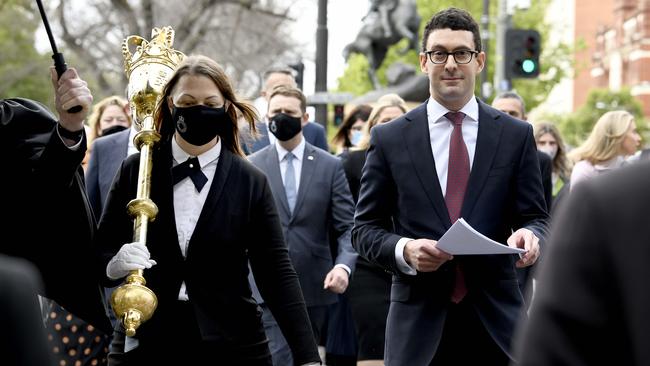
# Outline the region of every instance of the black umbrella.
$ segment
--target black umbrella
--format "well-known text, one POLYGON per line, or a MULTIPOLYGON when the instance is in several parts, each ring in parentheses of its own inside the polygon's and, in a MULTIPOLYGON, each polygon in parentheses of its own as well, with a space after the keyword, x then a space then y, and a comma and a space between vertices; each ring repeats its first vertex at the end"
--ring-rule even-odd
MULTIPOLYGON (((47 34, 50 42, 53 53, 52 57, 54 61, 56 71, 59 77, 67 70, 67 66, 64 57, 62 53, 58 52, 55 41, 52 34, 47 17, 42 4, 40 0, 36 0, 45 28, 47 34)), ((77 113, 82 110, 82 106, 74 106, 67 110, 68 113, 77 113)))

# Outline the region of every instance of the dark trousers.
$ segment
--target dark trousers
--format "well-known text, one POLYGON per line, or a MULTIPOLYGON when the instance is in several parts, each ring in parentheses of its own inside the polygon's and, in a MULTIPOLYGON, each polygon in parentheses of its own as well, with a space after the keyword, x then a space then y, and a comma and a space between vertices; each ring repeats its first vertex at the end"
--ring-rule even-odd
POLYGON ((440 344, 430 366, 458 366, 473 365, 508 366, 509 358, 490 336, 471 304, 466 301, 451 305, 446 319, 440 344))
POLYGON ((307 307, 309 317, 316 342, 319 345, 324 346, 321 341, 325 339, 324 331, 326 330, 327 326, 327 321, 328 305, 322 306, 311 306, 307 307))
MULTIPOLYGON (((108 357, 110 365, 178 365, 250 366, 273 366, 268 348, 268 341, 251 344, 237 344, 220 340, 209 341, 202 338, 198 324, 196 320, 192 306, 189 302, 178 301, 174 305, 173 318, 165 322, 164 334, 157 334, 154 338, 148 337, 139 340, 139 347, 124 354, 120 363, 110 363, 112 357, 108 357)), ((120 341, 119 337, 114 337, 114 341, 120 341)))

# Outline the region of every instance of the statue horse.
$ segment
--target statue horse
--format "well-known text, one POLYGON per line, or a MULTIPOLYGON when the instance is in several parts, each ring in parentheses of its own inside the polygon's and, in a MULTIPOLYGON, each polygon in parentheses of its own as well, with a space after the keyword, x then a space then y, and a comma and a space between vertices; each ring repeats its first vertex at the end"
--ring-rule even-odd
POLYGON ((409 45, 400 52, 405 52, 411 49, 418 51, 418 32, 421 19, 417 12, 415 0, 371 0, 371 8, 368 14, 364 19, 362 27, 353 42, 347 45, 342 52, 346 62, 352 53, 359 53, 365 55, 370 65, 369 76, 375 89, 379 89, 381 86, 376 74, 377 70, 384 61, 389 47, 404 38, 409 39, 409 45))

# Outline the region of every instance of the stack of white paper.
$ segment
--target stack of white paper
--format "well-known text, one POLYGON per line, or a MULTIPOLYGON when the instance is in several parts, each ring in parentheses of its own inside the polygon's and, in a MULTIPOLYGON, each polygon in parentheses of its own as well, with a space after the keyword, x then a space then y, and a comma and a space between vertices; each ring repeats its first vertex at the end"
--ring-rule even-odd
POLYGON ((472 227, 461 217, 452 226, 439 240, 436 247, 452 255, 471 255, 494 254, 514 254, 525 253, 526 250, 507 246, 493 240, 483 235, 472 227))

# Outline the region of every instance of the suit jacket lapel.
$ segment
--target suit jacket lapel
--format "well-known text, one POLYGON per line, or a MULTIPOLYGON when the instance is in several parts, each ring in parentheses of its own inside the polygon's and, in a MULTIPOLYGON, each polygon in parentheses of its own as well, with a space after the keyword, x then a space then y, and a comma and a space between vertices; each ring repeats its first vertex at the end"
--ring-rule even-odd
POLYGON ((433 206, 438 216, 447 226, 451 225, 446 206, 438 178, 434 160, 431 148, 431 143, 425 102, 404 116, 410 122, 404 126, 403 131, 405 143, 404 145, 409 152, 410 158, 423 189, 433 206))
POLYGON ((318 160, 314 146, 306 142, 305 145, 305 150, 303 156, 301 171, 300 182, 297 198, 293 213, 292 219, 296 217, 302 205, 309 190, 313 175, 317 171, 316 166, 318 164, 318 160))
POLYGON ((502 126, 497 120, 499 116, 497 112, 492 112, 486 107, 484 103, 478 100, 479 106, 479 125, 476 146, 473 163, 463 204, 461 214, 464 218, 469 216, 478 198, 489 173, 495 155, 498 147, 502 126))

